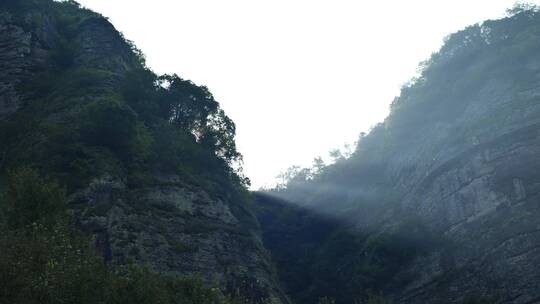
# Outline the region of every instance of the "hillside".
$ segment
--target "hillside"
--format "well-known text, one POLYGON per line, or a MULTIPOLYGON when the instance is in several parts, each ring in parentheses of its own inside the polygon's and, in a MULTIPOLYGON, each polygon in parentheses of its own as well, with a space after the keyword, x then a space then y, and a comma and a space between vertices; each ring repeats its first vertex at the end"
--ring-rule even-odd
MULTIPOLYGON (((77 229, 90 236, 93 248, 111 269, 133 264, 143 265, 153 271, 169 276, 196 276, 208 287, 217 287, 225 294, 258 302, 272 298, 278 302, 287 300, 281 292, 267 253, 261 244, 257 222, 253 214, 246 185, 250 182, 234 167, 242 161, 234 143, 235 127, 206 87, 197 85, 176 75, 157 75, 146 67, 142 53, 119 33, 108 20, 98 14, 81 8, 74 1, 56 2, 49 0, 10 0, 0 2, 0 182, 7 191, 4 207, 8 222, 13 221, 9 214, 24 214, 33 210, 17 210, 33 199, 23 195, 29 189, 47 198, 52 181, 66 191, 68 208, 77 229), (9 181, 20 180, 22 195, 16 195, 18 184, 9 181), (35 181, 33 185, 24 186, 27 180, 35 181), (40 182, 38 175, 51 182, 40 182)), ((21 233, 29 226, 4 226, 12 233, 21 233)), ((39 216, 29 216, 28 224, 42 221, 39 216)), ((13 297, 24 290, 15 289, 13 297)))
MULTIPOLYGON (((357 150, 348 158, 342 157, 330 166, 294 171, 286 186, 267 193, 260 204, 266 207, 277 197, 309 211, 339 219, 346 227, 333 228, 334 237, 323 234, 317 243, 312 240, 296 242, 300 251, 306 243, 317 250, 291 260, 278 260, 278 269, 287 289, 298 302, 322 296, 318 291, 329 284, 334 288, 328 296, 336 299, 339 304, 368 298, 367 288, 395 303, 535 303, 540 301, 539 289, 540 272, 537 266, 540 260, 539 200, 540 180, 540 55, 540 14, 533 8, 516 8, 507 18, 476 24, 449 36, 443 47, 421 66, 421 75, 402 89, 401 94, 392 104, 390 115, 359 140, 357 150), (293 279, 285 276, 286 269, 308 258, 334 267, 310 267, 312 283, 297 290, 293 279), (344 235, 353 235, 355 240, 336 244, 335 239, 344 235), (333 262, 319 260, 330 257, 333 262)), ((264 226, 266 239, 275 256, 293 250, 285 239, 268 239, 274 228, 264 226)), ((275 221, 284 227, 302 219, 281 215, 282 211, 274 211, 275 221)))
POLYGON ((361 136, 352 155, 335 154, 335 163, 324 165, 318 159, 312 168, 289 170, 288 182, 272 190, 249 193, 249 179, 241 173, 242 157, 235 144, 236 128, 209 90, 177 75, 158 75, 146 66, 144 55, 103 16, 83 8, 73 1, 33 0, 5 0, 0 3, 0 249, 0 303, 49 303, 238 304, 257 303, 338 304, 361 303, 375 304, 496 303, 529 304, 540 302, 540 81, 540 12, 536 6, 517 6, 503 19, 485 21, 448 36, 442 48, 421 64, 419 76, 403 87, 386 119, 361 136))

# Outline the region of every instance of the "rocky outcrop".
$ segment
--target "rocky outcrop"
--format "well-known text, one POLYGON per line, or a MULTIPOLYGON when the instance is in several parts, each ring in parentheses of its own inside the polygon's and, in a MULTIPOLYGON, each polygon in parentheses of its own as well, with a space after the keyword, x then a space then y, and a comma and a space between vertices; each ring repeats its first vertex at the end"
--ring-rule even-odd
POLYGON ((401 206, 407 212, 420 216, 443 241, 446 245, 426 256, 420 257, 403 272, 415 278, 405 289, 398 292, 395 298, 397 303, 461 303, 470 297, 481 297, 497 303, 535 303, 540 301, 540 272, 536 266, 540 260, 540 196, 540 101, 540 73, 537 56, 525 64, 528 70, 519 72, 532 75, 517 88, 507 76, 499 78, 487 78, 473 95, 465 97, 463 111, 452 121, 439 121, 433 129, 433 122, 417 128, 409 129, 410 133, 401 135, 411 139, 406 146, 399 146, 398 152, 389 159, 386 174, 395 183, 393 190, 401 196, 401 206), (423 134, 419 138, 413 134, 423 134))
MULTIPOLYGON (((483 117, 493 119, 500 117, 491 127, 475 128, 462 141, 461 148, 444 146, 430 155, 438 155, 428 169, 419 171, 415 174, 397 175, 404 189, 410 190, 404 197, 403 204, 409 211, 419 215, 448 242, 449 247, 418 260, 408 271, 422 274, 420 279, 416 280, 398 296, 398 303, 459 303, 470 294, 493 297, 504 303, 534 303, 540 300, 540 293, 537 287, 540 282, 540 274, 536 266, 540 258, 540 225, 539 219, 540 167, 540 123, 540 105, 531 94, 533 90, 529 89, 525 92, 519 92, 517 96, 527 96, 526 100, 513 98, 494 100, 482 94, 470 103, 467 109, 453 127, 463 128, 472 122, 478 123, 483 117), (504 116, 496 115, 504 108, 504 116)), ((496 96, 505 96, 504 86, 496 96)), ((449 128, 446 135, 456 131, 449 128)))
POLYGON ((98 68, 111 70, 119 73, 127 71, 136 64, 131 48, 114 28, 112 24, 102 17, 94 17, 81 22, 77 31, 77 37, 74 39, 75 45, 79 46, 79 49, 74 57, 75 64, 82 66, 98 68))
POLYGON ((540 257, 539 203, 540 179, 540 148, 538 144, 540 137, 540 125, 527 120, 521 127, 510 127, 501 134, 493 134, 485 141, 472 144, 453 157, 434 165, 424 178, 399 176, 405 180, 422 180, 417 184, 410 185, 411 192, 405 198, 403 202, 410 212, 421 215, 448 243, 444 250, 420 259, 406 271, 422 273, 422 278, 412 284, 397 298, 404 303, 422 303, 461 302, 468 293, 490 296, 495 295, 506 303, 534 303, 540 296, 535 282, 539 282, 540 275, 536 267, 540 257))
MULTIPOLYGON (((95 235, 96 249, 112 264, 124 264, 130 261, 150 266, 154 271, 171 275, 196 276, 215 286, 222 286, 227 293, 238 293, 254 302, 272 298, 275 302, 287 302, 278 286, 269 257, 261 243, 256 227, 247 227, 242 223, 241 216, 233 214, 230 205, 235 203, 219 197, 212 197, 203 189, 185 184, 179 176, 161 176, 159 182, 152 186, 138 189, 128 190, 123 182, 107 177, 96 180, 84 191, 77 194, 72 201, 83 228, 95 235)), ((249 211, 244 209, 246 216, 250 216, 249 211)))
MULTIPOLYGON (((278 303, 288 303, 279 286, 267 253, 261 243, 255 218, 244 201, 236 201, 233 196, 221 197, 203 186, 190 184, 179 176, 154 174, 151 178, 154 183, 127 187, 125 171, 108 168, 109 174, 94 176, 93 182, 71 189, 71 205, 82 228, 93 235, 96 250, 112 265, 121 265, 134 262, 146 265, 157 272, 169 275, 192 276, 200 277, 208 286, 218 287, 228 294, 240 295, 254 302, 268 300, 278 303)), ((46 9, 14 12, 0 8, 0 122, 7 121, 26 106, 36 101, 26 88, 30 83, 34 88, 43 84, 45 92, 38 101, 44 104, 33 110, 39 124, 46 119, 53 124, 61 119, 69 123, 81 109, 96 100, 102 100, 117 90, 126 72, 141 67, 140 55, 106 19, 92 12, 82 10, 70 3, 64 4, 63 21, 58 13, 49 10, 53 2, 41 1, 46 9), (40 78, 43 71, 55 76, 55 68, 75 74, 84 81, 83 75, 99 73, 101 82, 85 92, 88 83, 81 83, 83 90, 70 90, 68 96, 59 96, 45 79, 40 78), (47 108, 47 102, 56 103, 53 107, 47 108)), ((40 144, 45 140, 38 127, 27 138, 40 144)), ((72 85, 69 78, 59 78, 63 86, 72 85)), ((11 148, 0 144, 0 155, 11 148)), ((112 158, 111 165, 120 161, 109 153, 107 157, 112 158)), ((4 159, 0 157, 0 169, 4 169, 4 159)))
MULTIPOLYGON (((22 93, 16 89, 21 82, 30 78, 35 72, 46 64, 48 43, 43 37, 39 37, 40 32, 35 32, 26 30, 23 24, 14 21, 12 15, 8 12, 0 12, 0 119, 16 111, 21 105, 25 93, 22 93)), ((27 15, 26 18, 30 19, 33 15, 27 15)))
POLYGON ((526 11, 504 19, 472 26, 449 37, 445 46, 426 63, 426 70, 413 85, 403 88, 401 95, 394 103, 389 117, 360 141, 358 149, 352 157, 328 168, 325 174, 300 188, 282 192, 281 196, 316 210, 321 210, 352 222, 358 234, 381 235, 392 229, 405 218, 413 218, 428 228, 435 244, 428 252, 416 256, 410 264, 404 262, 400 271, 392 275, 395 282, 381 282, 387 286, 382 290, 396 303, 540 303, 540 297, 540 172, 540 58, 537 53, 540 18, 538 11, 526 11))

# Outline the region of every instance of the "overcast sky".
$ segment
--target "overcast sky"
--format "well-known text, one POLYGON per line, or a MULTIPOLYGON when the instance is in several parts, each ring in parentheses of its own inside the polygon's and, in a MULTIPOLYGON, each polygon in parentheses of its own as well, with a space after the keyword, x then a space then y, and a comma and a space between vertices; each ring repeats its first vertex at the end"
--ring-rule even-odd
POLYGON ((399 92, 399 88, 415 74, 418 63, 440 48, 444 37, 471 24, 504 16, 505 10, 513 5, 514 0, 397 0, 391 1, 327 0, 79 0, 81 4, 104 15, 146 54, 148 66, 158 73, 175 73, 200 85, 206 85, 237 126, 237 142, 245 160, 245 173, 252 181, 255 188, 272 183, 279 172, 294 164, 309 165, 315 156, 327 156, 330 149, 342 147, 345 142, 354 143, 361 131, 365 132, 387 115, 389 104, 399 92))

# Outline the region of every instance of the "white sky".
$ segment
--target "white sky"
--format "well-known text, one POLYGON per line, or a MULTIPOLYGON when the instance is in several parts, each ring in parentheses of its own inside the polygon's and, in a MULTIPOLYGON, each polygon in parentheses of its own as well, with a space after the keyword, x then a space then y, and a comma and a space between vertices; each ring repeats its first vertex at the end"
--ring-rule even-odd
POLYGON ((206 85, 237 126, 237 143, 244 156, 246 175, 251 178, 254 188, 272 183, 279 172, 294 164, 309 165, 315 156, 327 156, 330 149, 342 147, 345 142, 353 143, 361 132, 382 121, 387 114, 389 104, 398 93, 401 85, 414 76, 418 63, 440 48, 444 37, 471 24, 484 20, 502 17, 515 0, 397 0, 391 1, 329 0, 85 0, 79 0, 81 4, 104 15, 146 54, 148 64, 156 73, 175 73, 200 85, 206 85))

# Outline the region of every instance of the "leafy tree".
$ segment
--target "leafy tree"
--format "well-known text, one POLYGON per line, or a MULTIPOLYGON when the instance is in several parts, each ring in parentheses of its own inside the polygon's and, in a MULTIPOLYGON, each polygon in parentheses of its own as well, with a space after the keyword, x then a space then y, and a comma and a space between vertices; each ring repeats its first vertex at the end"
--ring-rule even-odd
POLYGON ((164 112, 171 122, 181 128, 189 131, 199 137, 203 131, 207 126, 208 120, 211 115, 217 112, 218 108, 218 104, 206 87, 201 87, 197 86, 190 81, 182 79, 177 75, 164 75, 159 77, 159 82, 162 89, 161 104, 164 112))
POLYGON ((58 221, 63 221, 66 215, 66 202, 65 191, 54 182, 47 180, 41 179, 36 171, 29 168, 22 168, 11 173, 8 179, 8 188, 5 200, 4 212, 7 218, 8 227, 12 229, 18 229, 33 225, 42 225, 48 228, 53 227, 58 221))
POLYGON ((522 13, 527 13, 538 12, 540 8, 536 5, 532 3, 526 2, 516 2, 512 8, 508 9, 507 10, 506 12, 508 16, 513 16, 522 13))
POLYGON ((235 141, 236 128, 234 122, 226 115, 207 88, 203 86, 197 86, 190 81, 183 79, 176 75, 163 75, 158 78, 160 114, 174 125, 193 134, 197 142, 214 152, 229 163, 241 160, 241 155, 237 151, 235 141))
POLYGON ((312 166, 312 172, 314 176, 321 175, 326 165, 325 164, 322 158, 320 156, 315 158, 314 158, 312 166))
POLYGON ((92 145, 104 146, 110 149, 124 159, 144 158, 148 155, 150 146, 152 140, 148 131, 144 125, 137 120, 137 114, 130 108, 114 99, 101 99, 89 104, 85 107, 85 114, 83 118, 81 133, 84 141, 92 145))

